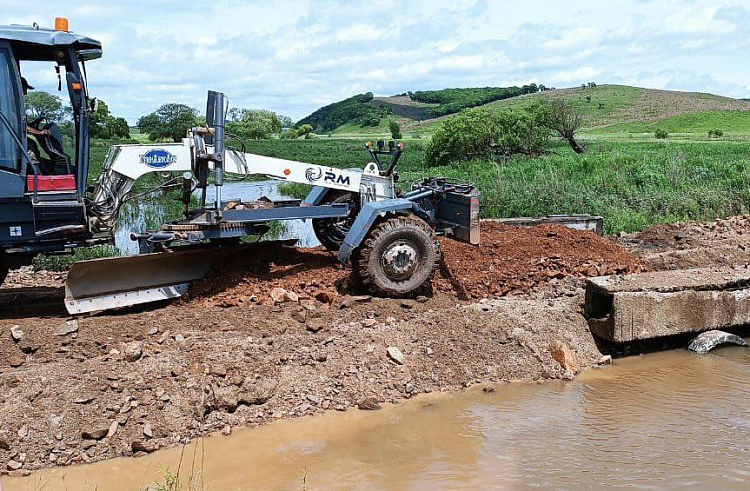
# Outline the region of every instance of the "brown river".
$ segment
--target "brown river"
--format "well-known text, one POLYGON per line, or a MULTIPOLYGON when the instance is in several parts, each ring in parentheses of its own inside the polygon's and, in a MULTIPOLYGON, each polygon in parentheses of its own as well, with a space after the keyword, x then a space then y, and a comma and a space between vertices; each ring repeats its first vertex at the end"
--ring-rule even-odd
POLYGON ((729 346, 701 356, 680 350, 616 360, 614 366, 586 371, 574 382, 500 384, 490 393, 475 389, 456 394, 431 394, 373 412, 356 410, 276 423, 257 428, 236 431, 229 437, 213 435, 188 446, 168 449, 137 459, 116 459, 90 465, 41 471, 22 479, 3 479, 2 490, 138 490, 153 482, 164 482, 164 469, 179 475, 183 490, 280 489, 403 489, 428 490, 444 488, 521 489, 539 487, 562 489, 597 489, 603 487, 715 489, 750 489, 750 349, 729 346))

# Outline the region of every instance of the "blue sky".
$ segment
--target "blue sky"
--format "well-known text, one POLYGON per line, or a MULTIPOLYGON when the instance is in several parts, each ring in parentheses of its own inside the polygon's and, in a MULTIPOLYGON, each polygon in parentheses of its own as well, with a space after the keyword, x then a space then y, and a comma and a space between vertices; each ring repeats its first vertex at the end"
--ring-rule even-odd
MULTIPOLYGON (((323 1, 287 0, 279 2, 228 1, 188 2, 130 0, 126 2, 0 0, 0 24, 19 23, 51 27, 55 16, 68 16, 73 31, 99 39, 104 45, 104 58, 89 65, 90 92, 107 102, 113 113, 132 122, 166 102, 181 102, 203 109, 207 89, 221 90, 229 96, 232 106, 270 109, 299 119, 321 106, 366 90, 382 96, 413 90, 451 87, 520 85, 533 82, 559 87, 573 86, 590 81, 716 93, 736 97, 750 97, 750 2, 731 0, 716 1, 684 0, 458 1, 428 0, 323 1)), ((36 88, 55 92, 56 81, 52 67, 28 66, 27 77, 36 88)))

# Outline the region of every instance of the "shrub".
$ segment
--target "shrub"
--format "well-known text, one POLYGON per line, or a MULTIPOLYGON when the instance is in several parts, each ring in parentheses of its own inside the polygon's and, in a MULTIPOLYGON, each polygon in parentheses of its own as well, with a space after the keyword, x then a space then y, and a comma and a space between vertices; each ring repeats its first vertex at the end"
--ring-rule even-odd
POLYGON ((394 120, 390 120, 389 123, 389 127, 391 134, 392 139, 401 139, 402 135, 400 131, 400 127, 398 123, 394 120))
POLYGON ((538 154, 549 139, 550 131, 547 124, 548 114, 547 110, 538 104, 523 110, 497 112, 484 108, 476 108, 462 111, 459 115, 444 122, 437 128, 426 149, 425 159, 428 165, 433 166, 446 165, 452 162, 482 158, 493 159, 498 156, 509 156, 519 153, 529 155, 538 154))
POLYGON ((76 249, 72 254, 41 254, 34 257, 32 261, 33 267, 36 271, 43 270, 59 272, 68 271, 74 262, 119 256, 119 251, 116 247, 109 245, 95 246, 76 249))
POLYGON ((670 136, 666 130, 659 128, 657 128, 654 134, 656 139, 666 139, 670 136))
POLYGON ((723 130, 719 129, 713 129, 708 131, 708 137, 711 138, 719 138, 723 136, 724 135, 723 130))

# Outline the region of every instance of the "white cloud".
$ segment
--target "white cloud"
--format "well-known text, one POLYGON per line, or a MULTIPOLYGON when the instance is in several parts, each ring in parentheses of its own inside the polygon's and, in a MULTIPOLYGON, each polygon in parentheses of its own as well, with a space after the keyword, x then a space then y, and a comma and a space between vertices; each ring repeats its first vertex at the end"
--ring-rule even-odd
MULTIPOLYGON (((193 4, 171 0, 132 0, 126 2, 58 0, 51 15, 47 0, 27 0, 21 9, 17 0, 0 0, 0 22, 51 25, 55 15, 69 15, 73 30, 104 41, 104 58, 88 64, 91 92, 106 101, 113 111, 132 122, 166 102, 183 102, 202 109, 207 89, 224 90, 237 107, 264 107, 299 118, 324 104, 368 90, 384 95, 413 90, 466 86, 541 83, 561 87, 592 81, 599 83, 617 82, 689 90, 719 90, 727 96, 749 96, 750 67, 738 62, 750 54, 750 35, 736 26, 750 24, 750 7, 744 0, 610 0, 606 2, 541 0, 531 5, 487 0, 416 0, 411 2, 326 0, 251 1, 223 0, 193 4)), ((54 92, 57 83, 52 67, 22 66, 36 87, 54 92)))

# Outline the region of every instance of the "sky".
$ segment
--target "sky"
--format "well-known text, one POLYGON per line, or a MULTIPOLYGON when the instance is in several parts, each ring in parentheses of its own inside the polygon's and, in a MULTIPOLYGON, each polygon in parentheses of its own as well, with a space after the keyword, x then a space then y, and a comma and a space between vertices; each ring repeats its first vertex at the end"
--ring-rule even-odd
MULTIPOLYGON (((429 0, 312 1, 308 0, 179 2, 162 0, 96 1, 73 1, 0 0, 0 24, 20 24, 52 27, 55 15, 69 17, 71 30, 103 42, 104 57, 88 64, 90 94, 106 101, 114 115, 124 117, 131 123, 168 102, 181 102, 202 110, 208 89, 225 92, 233 107, 270 109, 298 120, 323 105, 363 92, 392 95, 409 91, 455 87, 524 85, 533 82, 561 88, 588 82, 631 85, 674 90, 709 92, 734 97, 750 97, 750 2, 734 0, 543 0, 539 1, 429 0)), ((35 88, 55 92, 58 85, 51 65, 29 64, 21 69, 35 88)))

